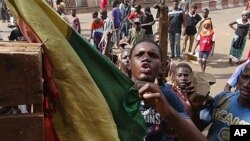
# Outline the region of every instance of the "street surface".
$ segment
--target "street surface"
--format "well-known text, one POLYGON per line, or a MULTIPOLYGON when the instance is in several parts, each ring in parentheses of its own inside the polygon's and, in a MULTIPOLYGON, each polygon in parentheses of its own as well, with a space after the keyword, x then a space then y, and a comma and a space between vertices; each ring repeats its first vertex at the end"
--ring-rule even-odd
MULTIPOLYGON (((215 42, 216 45, 215 50, 215 54, 211 57, 209 58, 208 65, 206 71, 208 73, 214 74, 217 80, 216 84, 215 84, 211 87, 211 91, 210 95, 214 96, 215 95, 222 91, 227 80, 231 75, 235 69, 236 65, 233 66, 229 65, 228 60, 228 56, 231 42, 234 32, 228 25, 231 22, 241 17, 241 13, 243 9, 244 11, 245 6, 243 7, 234 8, 228 9, 215 11, 211 11, 209 16, 212 18, 215 34, 216 41, 215 42)), ((89 26, 90 28, 90 22, 92 18, 91 13, 85 13, 76 15, 80 18, 82 30, 82 33, 85 37, 89 37, 90 31, 89 26)), ((5 41, 6 40, 7 40, 11 29, 7 27, 8 23, 4 23, 0 22, 0 33, 5 41)), ((188 62, 192 67, 194 71, 200 71, 200 66, 197 64, 192 63, 188 62)), ((249 40, 247 40, 247 44, 243 54, 243 58, 246 58, 248 50, 250 49, 249 46, 249 40)), ((155 11, 152 7, 151 10, 153 15, 157 14, 156 13, 156 9, 155 11)), ((71 15, 68 15, 69 18, 71 18, 71 15)), ((181 62, 185 62, 187 61, 183 61, 181 62)), ((109 14, 110 16, 110 11, 109 14)), ((49 24, 48 27, 49 29, 49 24)))

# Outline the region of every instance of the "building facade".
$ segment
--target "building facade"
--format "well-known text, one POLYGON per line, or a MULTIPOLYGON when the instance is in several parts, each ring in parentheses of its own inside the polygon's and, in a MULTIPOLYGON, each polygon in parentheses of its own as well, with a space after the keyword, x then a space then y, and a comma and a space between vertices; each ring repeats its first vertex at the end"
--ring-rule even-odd
MULTIPOLYGON (((65 3, 67 7, 99 7, 99 5, 101 1, 102 0, 64 0, 65 3)), ((137 3, 141 3, 140 4, 145 2, 146 3, 152 2, 156 2, 159 0, 136 0, 137 3)), ((115 0, 107 0, 109 1, 109 5, 110 4, 115 0)))

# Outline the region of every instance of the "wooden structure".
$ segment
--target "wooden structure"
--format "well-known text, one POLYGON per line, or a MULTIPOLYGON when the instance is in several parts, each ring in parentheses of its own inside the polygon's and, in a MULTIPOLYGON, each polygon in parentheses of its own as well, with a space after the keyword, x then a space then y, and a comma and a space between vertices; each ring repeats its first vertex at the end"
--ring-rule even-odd
POLYGON ((44 141, 44 126, 43 103, 43 93, 42 76, 41 53, 40 44, 19 43, 15 42, 12 43, 8 42, 0 42, 0 74, 1 72, 0 81, 0 105, 1 107, 22 105, 26 105, 33 108, 27 110, 30 112, 23 114, 18 114, 10 115, 8 114, 0 115, 0 141, 44 141))
POLYGON ((166 63, 167 58, 168 48, 168 9, 166 5, 165 4, 165 0, 163 0, 162 4, 159 5, 160 9, 160 15, 159 24, 160 40, 161 51, 163 55, 162 57, 164 63, 165 61, 166 63))
POLYGON ((159 40, 159 44, 161 48, 162 56, 162 68, 161 72, 160 77, 165 78, 167 77, 167 68, 168 62, 167 64, 168 56, 167 57, 168 49, 168 8, 166 4, 165 6, 165 0, 162 0, 160 4, 158 5, 159 7, 160 12, 159 23, 159 34, 160 38, 159 40))

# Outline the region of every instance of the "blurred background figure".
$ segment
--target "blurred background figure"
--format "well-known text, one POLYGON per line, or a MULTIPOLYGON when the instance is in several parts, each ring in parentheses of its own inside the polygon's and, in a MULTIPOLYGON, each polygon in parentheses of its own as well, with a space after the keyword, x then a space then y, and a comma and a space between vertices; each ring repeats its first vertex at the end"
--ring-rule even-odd
POLYGON ((155 22, 154 19, 153 15, 151 13, 150 7, 146 7, 144 10, 144 15, 142 17, 142 22, 141 27, 146 31, 145 34, 145 38, 150 40, 153 39, 153 29, 152 27, 155 22))
POLYGON ((81 27, 79 18, 76 16, 76 11, 77 10, 73 9, 71 11, 72 18, 73 16, 72 24, 72 28, 80 34, 81 34, 81 27))
POLYGON ((1 11, 2 21, 3 22, 7 22, 5 21, 10 22, 10 14, 7 6, 4 1, 5 0, 2 0, 1 4, 2 3, 1 11))
POLYGON ((102 10, 106 10, 107 9, 108 1, 109 0, 101 0, 100 5, 100 9, 102 10))
POLYGON ((247 16, 248 12, 246 10, 242 12, 241 18, 237 19, 237 20, 230 23, 229 24, 230 28, 231 28, 235 31, 235 35, 233 36, 233 40, 232 42, 230 51, 229 56, 229 63, 232 64, 233 64, 233 60, 235 62, 241 61, 240 60, 246 44, 247 34, 250 40, 250 22, 247 16), (238 26, 234 27, 235 23, 238 26))
POLYGON ((189 12, 187 13, 186 14, 187 27, 186 28, 186 34, 184 38, 183 49, 182 48, 182 53, 185 53, 188 40, 189 40, 189 43, 188 52, 192 52, 192 48, 195 36, 195 35, 197 32, 196 26, 198 22, 202 19, 200 15, 196 13, 197 7, 196 5, 192 5, 189 12))
POLYGON ((104 23, 102 19, 98 17, 98 12, 96 11, 92 13, 92 16, 93 20, 91 22, 90 27, 91 31, 89 40, 90 43, 91 39, 93 39, 93 43, 92 43, 95 47, 97 49, 100 51, 101 51, 98 47, 99 44, 102 38, 103 34, 103 29, 104 23))

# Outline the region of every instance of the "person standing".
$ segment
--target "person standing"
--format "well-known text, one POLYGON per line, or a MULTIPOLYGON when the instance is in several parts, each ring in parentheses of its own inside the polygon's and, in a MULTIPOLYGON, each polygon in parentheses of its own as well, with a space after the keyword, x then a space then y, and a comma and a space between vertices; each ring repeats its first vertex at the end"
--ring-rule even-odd
POLYGON ((183 35, 185 35, 186 24, 186 20, 184 11, 182 9, 178 8, 178 0, 174 0, 173 3, 173 9, 170 13, 169 11, 169 28, 168 28, 170 43, 171 54, 171 58, 173 58, 177 57, 178 61, 180 61, 181 60, 180 55, 181 55, 180 50, 180 43, 182 28, 182 24, 183 26, 183 35))
POLYGON ((135 11, 134 12, 130 11, 132 12, 128 15, 128 19, 129 23, 132 23, 130 24, 134 25, 134 20, 136 19, 140 19, 140 21, 143 15, 144 15, 142 11, 141 10, 141 5, 136 5, 135 7, 135 11))
POLYGON ((1 13, 2 19, 3 21, 1 22, 6 22, 4 21, 10 22, 10 16, 8 8, 5 2, 3 0, 2 2, 1 13))
POLYGON ((77 10, 73 9, 71 11, 72 18, 73 16, 72 25, 73 29, 76 30, 80 35, 81 33, 81 27, 79 18, 76 16, 76 11, 77 10))
POLYGON ((70 24, 70 20, 69 19, 65 14, 66 13, 65 10, 65 5, 61 4, 57 5, 57 7, 56 12, 57 10, 57 12, 66 23, 70 24))
POLYGON ((196 26, 199 21, 201 20, 201 16, 200 15, 196 13, 197 7, 196 5, 192 5, 191 9, 190 10, 186 15, 187 25, 186 30, 186 34, 184 39, 182 53, 184 53, 186 49, 188 39, 189 41, 189 43, 188 52, 192 52, 192 48, 195 36, 195 35, 197 32, 196 26))
POLYGON ((128 39, 127 43, 128 42, 131 46, 133 46, 138 42, 144 39, 145 37, 145 31, 142 27, 141 29, 141 23, 139 18, 138 18, 136 19, 135 19, 133 23, 134 23, 135 27, 133 27, 133 28, 129 30, 128 39))
POLYGON ((181 0, 179 4, 179 7, 186 13, 190 12, 189 11, 189 3, 185 0, 181 0))
POLYGON ((112 15, 115 28, 116 32, 117 39, 116 46, 119 46, 120 35, 119 34, 120 31, 119 31, 122 19, 122 14, 119 8, 119 2, 116 0, 115 0, 112 5, 113 6, 112 11, 112 15))
POLYGON ((121 37, 125 37, 123 36, 127 37, 128 35, 129 26, 129 22, 127 18, 131 11, 131 8, 129 4, 129 0, 124 0, 124 5, 125 11, 124 12, 122 20, 123 19, 121 26, 121 37))
POLYGON ((100 9, 102 10, 106 10, 107 9, 108 1, 109 0, 101 0, 100 5, 100 9))
POLYGON ((155 26, 156 32, 161 32, 159 31, 159 27, 160 13, 160 4, 162 7, 163 5, 165 9, 166 7, 166 11, 168 11, 168 7, 165 5, 165 1, 164 0, 159 0, 155 5, 154 3, 153 8, 157 10, 156 17, 155 16, 156 28, 155 26))
POLYGON ((152 25, 155 23, 153 15, 151 13, 150 7, 146 7, 144 10, 144 14, 142 18, 142 22, 141 26, 144 30, 145 28, 146 33, 145 31, 145 38, 150 40, 153 39, 153 32, 152 25))
POLYGON ((104 33, 101 40, 99 45, 98 47, 102 50, 102 54, 108 54, 109 58, 111 58, 112 50, 112 49, 116 42, 116 34, 114 24, 112 18, 107 15, 108 14, 107 10, 101 10, 100 13, 101 19, 102 19, 104 23, 103 32, 104 33), (111 38, 110 39, 110 40, 107 39, 111 38))
POLYGON ((235 61, 237 62, 241 59, 246 43, 246 38, 247 34, 250 40, 250 21, 247 17, 247 11, 243 11, 242 14, 242 18, 238 19, 237 20, 230 23, 229 24, 230 28, 231 28, 235 31, 235 35, 233 37, 232 44, 231 42, 231 47, 229 55, 229 63, 232 64, 234 60, 235 61), (235 23, 237 26, 238 27, 234 27, 235 23))

